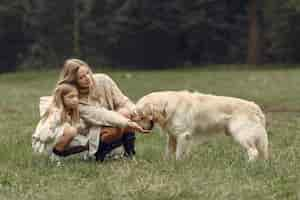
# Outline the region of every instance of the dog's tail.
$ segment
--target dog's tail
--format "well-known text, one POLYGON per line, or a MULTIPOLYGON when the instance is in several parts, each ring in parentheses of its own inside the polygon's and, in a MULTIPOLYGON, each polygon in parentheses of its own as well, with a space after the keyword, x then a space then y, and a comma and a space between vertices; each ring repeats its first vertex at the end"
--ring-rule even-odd
POLYGON ((253 103, 253 107, 254 105, 255 109, 253 109, 255 113, 255 115, 258 119, 264 128, 265 126, 266 128, 266 119, 264 114, 262 110, 257 104, 253 103))

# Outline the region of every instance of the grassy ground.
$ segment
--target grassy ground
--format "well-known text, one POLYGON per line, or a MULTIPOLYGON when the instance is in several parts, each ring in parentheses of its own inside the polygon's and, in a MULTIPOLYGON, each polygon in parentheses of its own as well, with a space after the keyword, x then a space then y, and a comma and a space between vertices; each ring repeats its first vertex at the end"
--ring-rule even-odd
POLYGON ((147 93, 158 90, 179 89, 197 90, 206 93, 239 97, 255 101, 269 111, 277 112, 267 112, 268 130, 272 157, 270 161, 265 162, 247 163, 244 152, 228 137, 219 138, 194 149, 192 157, 187 160, 178 162, 162 160, 162 156, 164 148, 165 136, 156 131, 151 135, 144 136, 139 135, 137 139, 137 156, 136 161, 112 161, 97 165, 94 161, 83 161, 76 157, 66 160, 60 168, 44 157, 39 157, 32 155, 31 144, 31 137, 38 120, 38 96, 49 95, 58 76, 58 71, 46 72, 31 72, 0 75, 0 196, 0 200, 29 199, 58 199, 71 200, 83 199, 88 200, 97 199, 137 199, 161 199, 203 199, 207 200, 242 199, 300 199, 300 111, 300 86, 300 70, 296 69, 245 70, 241 71, 216 69, 215 71, 191 69, 189 70, 180 70, 121 72, 108 72, 126 94, 134 100, 147 93))

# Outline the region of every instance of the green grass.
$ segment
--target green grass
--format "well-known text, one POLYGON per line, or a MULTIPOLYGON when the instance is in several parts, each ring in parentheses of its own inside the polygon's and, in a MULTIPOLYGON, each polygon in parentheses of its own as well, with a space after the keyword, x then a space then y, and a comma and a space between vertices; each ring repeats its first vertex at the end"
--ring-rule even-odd
MULTIPOLYGON (((207 200, 248 199, 300 199, 300 112, 267 112, 268 129, 271 153, 271 160, 264 162, 247 163, 244 152, 228 137, 219 138, 196 148, 189 159, 177 162, 173 160, 167 161, 162 159, 165 141, 165 137, 156 130, 150 135, 138 135, 137 142, 137 154, 136 161, 111 161, 101 164, 97 164, 93 161, 83 161, 77 157, 68 159, 59 167, 44 157, 33 156, 31 148, 31 136, 38 121, 38 96, 49 95, 58 77, 58 71, 48 72, 28 72, 12 74, 0 74, 0 196, 0 200, 29 199, 62 199, 67 200, 130 199, 143 200, 166 199, 203 199, 207 200)), ((160 90, 182 89, 195 90, 205 93, 239 97, 254 101, 261 105, 268 110, 291 111, 300 111, 300 69, 284 69, 251 70, 221 69, 208 70, 204 69, 149 71, 106 71, 118 84, 125 94, 135 100, 150 92, 160 90)))

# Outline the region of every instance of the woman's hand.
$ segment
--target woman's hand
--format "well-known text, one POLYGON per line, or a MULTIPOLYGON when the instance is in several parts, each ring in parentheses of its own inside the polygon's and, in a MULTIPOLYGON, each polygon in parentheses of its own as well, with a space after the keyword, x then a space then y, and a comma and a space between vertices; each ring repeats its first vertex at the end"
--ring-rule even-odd
POLYGON ((125 117, 129 119, 131 119, 131 114, 129 110, 124 108, 121 108, 121 109, 117 111, 119 113, 125 117))
POLYGON ((135 122, 131 121, 128 122, 128 127, 131 128, 136 131, 143 133, 148 133, 151 131, 143 129, 142 127, 135 122))

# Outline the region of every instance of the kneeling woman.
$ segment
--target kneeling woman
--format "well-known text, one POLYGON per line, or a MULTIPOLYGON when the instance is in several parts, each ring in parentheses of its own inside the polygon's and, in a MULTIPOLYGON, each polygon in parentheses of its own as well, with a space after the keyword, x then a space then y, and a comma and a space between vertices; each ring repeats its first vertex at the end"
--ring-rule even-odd
MULTIPOLYGON (((77 88, 79 92, 79 97, 80 103, 79 108, 80 116, 86 123, 92 127, 98 127, 98 134, 100 131, 101 138, 98 150, 96 154, 96 159, 102 161, 107 153, 121 142, 123 142, 126 155, 131 156, 135 154, 134 146, 135 142, 135 135, 134 131, 147 132, 140 127, 135 123, 131 121, 131 114, 135 107, 135 104, 126 96, 123 93, 115 82, 106 74, 99 73, 95 74, 92 71, 89 65, 84 61, 76 59, 67 59, 64 64, 58 84, 65 83, 71 84, 77 88)), ((88 146, 92 147, 96 149, 91 145, 88 146)))

